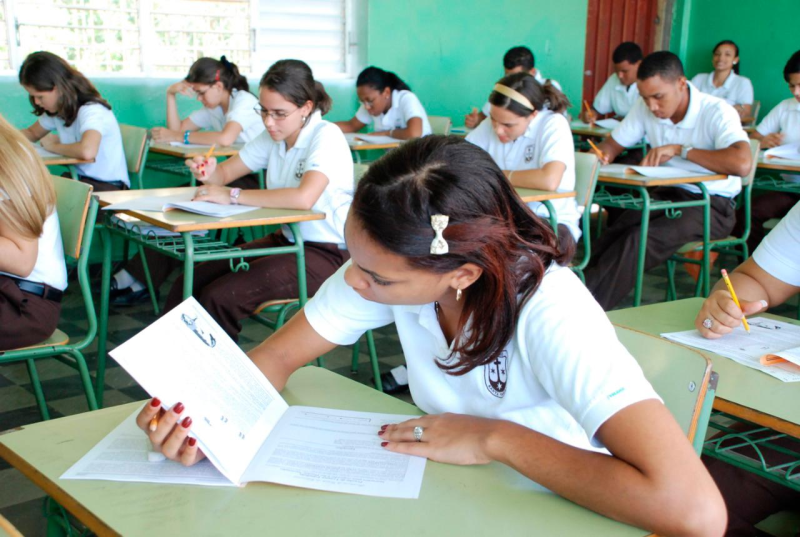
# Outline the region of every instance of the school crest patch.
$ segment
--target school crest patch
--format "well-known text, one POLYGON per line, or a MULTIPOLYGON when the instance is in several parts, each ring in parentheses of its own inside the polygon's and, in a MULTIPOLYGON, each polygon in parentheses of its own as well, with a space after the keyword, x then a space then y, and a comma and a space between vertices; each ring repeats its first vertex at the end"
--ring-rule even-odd
POLYGON ((526 163, 530 163, 533 159, 534 155, 534 146, 532 145, 528 145, 530 146, 527 146, 524 152, 524 159, 526 163))
POLYGON ((307 159, 301 159, 298 163, 295 174, 296 179, 298 180, 302 179, 305 169, 305 160, 307 159))
POLYGON ((508 353, 504 350, 495 360, 488 364, 484 365, 485 379, 485 383, 488 391, 496 397, 500 398, 504 397, 507 384, 507 369, 508 353))

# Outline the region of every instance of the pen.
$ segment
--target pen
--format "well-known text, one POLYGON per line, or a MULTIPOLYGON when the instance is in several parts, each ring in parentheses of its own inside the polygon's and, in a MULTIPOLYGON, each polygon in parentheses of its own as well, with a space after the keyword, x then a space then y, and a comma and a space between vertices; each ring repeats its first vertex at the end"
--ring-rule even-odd
MULTIPOLYGON (((722 268, 721 272, 726 285, 731 295, 734 302, 741 311, 741 306, 735 292, 726 270, 722 268)), ((748 323, 746 319, 743 314, 742 322, 746 331, 750 334, 750 328, 748 323)))
POLYGON ((601 161, 602 160, 606 157, 605 156, 604 154, 591 140, 587 140, 593 150, 601 161))

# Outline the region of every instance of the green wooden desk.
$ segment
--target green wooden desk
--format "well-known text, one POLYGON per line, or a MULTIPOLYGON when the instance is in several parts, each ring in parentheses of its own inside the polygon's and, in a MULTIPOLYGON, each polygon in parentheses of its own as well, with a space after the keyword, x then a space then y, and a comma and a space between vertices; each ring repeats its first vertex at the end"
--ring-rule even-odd
POLYGON ((78 180, 78 174, 75 165, 93 163, 95 159, 86 160, 65 156, 43 156, 45 157, 40 157, 46 166, 62 166, 68 168, 70 174, 73 179, 78 180))
POLYGON ((612 129, 609 129, 597 126, 591 126, 588 124, 581 122, 573 122, 570 123, 570 128, 573 135, 578 136, 583 136, 597 138, 604 138, 612 132, 612 129))
MULTIPOLYGON (((351 152, 356 163, 361 163, 362 161, 361 153, 366 151, 375 150, 384 150, 384 151, 398 147, 403 143, 403 140, 397 140, 396 142, 380 143, 375 143, 364 140, 357 139, 359 133, 354 133, 347 138, 347 139, 351 152)), ((368 135, 370 133, 364 133, 368 135)))
MULTIPOLYGON (((96 393, 98 405, 102 406, 103 384, 105 369, 111 266, 111 235, 119 236, 124 240, 138 244, 139 248, 146 247, 183 262, 184 268, 183 298, 192 296, 194 264, 200 262, 225 259, 230 260, 232 271, 250 269, 244 258, 269 255, 292 254, 296 256, 300 307, 307 301, 306 276, 303 239, 298 226, 300 222, 325 219, 325 214, 311 211, 280 209, 258 209, 253 211, 225 218, 208 217, 178 210, 164 212, 142 211, 120 211, 145 222, 175 233, 180 233, 180 237, 162 237, 142 234, 137 227, 111 222, 112 211, 104 211, 101 233, 104 250, 101 295, 101 305, 98 329, 98 364, 96 393), (217 240, 209 234, 204 237, 194 237, 192 231, 231 229, 287 224, 295 237, 295 245, 247 250, 229 246, 225 241, 217 240)), ((196 191, 195 187, 169 188, 104 192, 96 194, 101 208, 113 204, 150 196, 167 196, 196 191)), ((157 311, 155 290, 150 288, 151 299, 157 311)), ((148 287, 152 287, 149 276, 147 278, 148 287)))
MULTIPOLYGON (((135 403, 30 425, 0 436, 0 455, 98 535, 154 536, 167 535, 321 535, 330 536, 375 535, 430 536, 453 535, 590 535, 594 537, 642 537, 649 532, 615 522, 546 491, 501 464, 465 467, 428 462, 419 500, 403 500, 330 493, 255 482, 243 488, 225 488, 90 481, 60 480, 59 476, 142 403, 135 403)), ((289 403, 400 414, 420 414, 415 407, 321 368, 306 367, 293 374, 283 394, 289 403)))
POLYGON ((552 229, 557 233, 558 227, 558 222, 557 213, 552 205, 551 200, 559 199, 572 198, 576 197, 576 191, 569 191, 563 192, 539 190, 515 187, 515 190, 524 203, 537 202, 541 202, 548 210, 552 229))
MULTIPOLYGON (((152 142, 149 147, 149 151, 155 154, 162 155, 168 158, 154 159, 148 159, 146 167, 151 170, 176 175, 187 179, 193 187, 196 183, 195 179, 185 164, 185 160, 200 156, 204 156, 210 148, 177 146, 173 146, 168 142, 152 142)), ((234 144, 230 146, 223 146, 215 145, 211 156, 219 159, 234 156, 243 148, 245 144, 234 144)), ((263 173, 259 173, 262 188, 264 187, 263 178, 263 173)))
MULTIPOLYGON (((795 383, 784 383, 775 378, 737 363, 730 359, 710 352, 697 350, 712 360, 713 370, 720 375, 713 408, 740 421, 745 421, 796 439, 800 439, 800 386, 795 383)), ((702 297, 681 300, 607 312, 609 319, 616 325, 658 336, 662 333, 690 330, 694 328, 694 320, 703 302, 702 297)), ((716 457, 714 447, 707 442, 704 452, 716 457)), ((800 324, 798 320, 763 314, 783 321, 800 324)), ((800 490, 800 476, 793 487, 800 490)), ((800 466, 795 469, 795 474, 800 474, 800 466)), ((786 484, 785 480, 775 480, 786 484)))
POLYGON ((800 175, 800 162, 796 161, 789 161, 785 159, 766 159, 762 150, 759 155, 757 166, 757 170, 760 172, 754 180, 753 189, 758 190, 784 192, 796 194, 800 194, 800 183, 791 181, 784 180, 780 172, 792 173, 800 175))

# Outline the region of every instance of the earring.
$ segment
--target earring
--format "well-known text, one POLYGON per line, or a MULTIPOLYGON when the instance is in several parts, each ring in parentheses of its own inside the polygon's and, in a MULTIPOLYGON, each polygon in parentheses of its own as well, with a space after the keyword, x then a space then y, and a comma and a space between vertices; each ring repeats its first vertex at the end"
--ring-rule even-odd
POLYGON ((307 118, 307 116, 301 116, 301 120, 304 124, 307 118))
POLYGON ((462 294, 462 290, 459 288, 456 293, 456 301, 460 301, 462 294))

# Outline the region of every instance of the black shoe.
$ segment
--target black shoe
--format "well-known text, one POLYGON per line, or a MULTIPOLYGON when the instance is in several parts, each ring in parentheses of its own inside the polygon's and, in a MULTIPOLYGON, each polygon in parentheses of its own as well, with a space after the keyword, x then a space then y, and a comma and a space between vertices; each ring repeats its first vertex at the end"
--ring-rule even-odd
MULTIPOLYGON (((117 297, 130 291, 130 286, 123 289, 119 289, 116 279, 112 276, 110 283, 109 300, 113 302, 117 297)), ((101 292, 101 281, 97 280, 92 286, 92 293, 97 296, 99 296, 101 292)))
MULTIPOLYGON (((392 395, 408 392, 409 388, 408 384, 399 384, 391 373, 391 372, 380 374, 380 379, 382 384, 383 392, 384 393, 392 395)), ((373 382, 374 384, 374 377, 373 382)))
POLYGON ((138 291, 134 291, 130 288, 126 288, 121 291, 122 292, 110 301, 111 305, 116 306, 121 306, 123 307, 132 306, 143 303, 149 300, 150 296, 147 287, 138 291))

